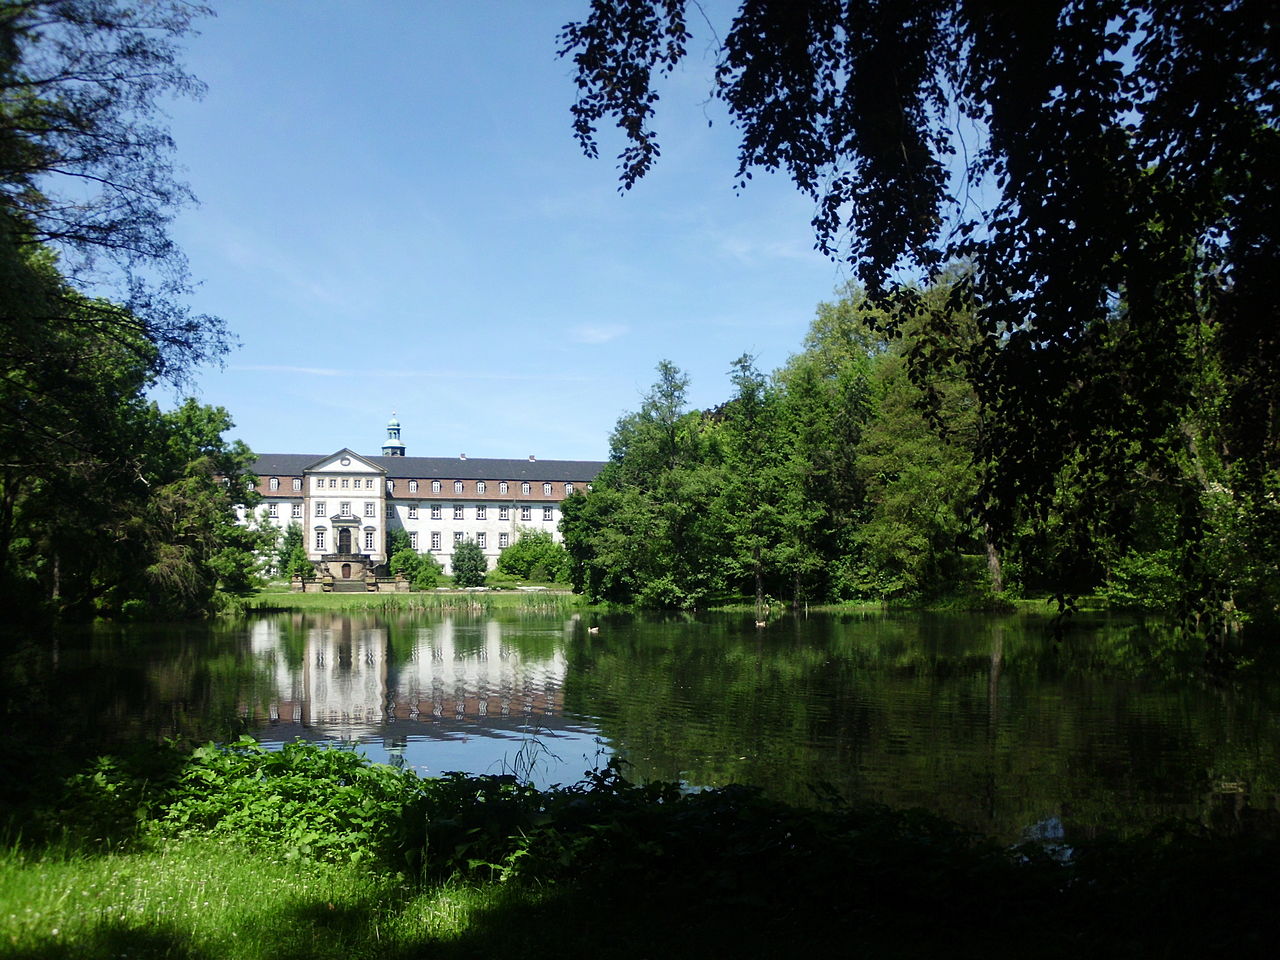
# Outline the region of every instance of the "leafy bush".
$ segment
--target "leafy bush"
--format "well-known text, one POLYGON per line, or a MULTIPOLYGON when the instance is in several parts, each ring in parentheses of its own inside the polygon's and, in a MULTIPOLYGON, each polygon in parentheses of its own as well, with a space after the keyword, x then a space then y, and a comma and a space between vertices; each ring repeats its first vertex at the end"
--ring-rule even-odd
POLYGON ((497 562, 497 570, 522 579, 546 582, 568 582, 569 572, 569 556, 564 546, 556 542, 550 532, 523 528, 515 542, 502 551, 497 562))
POLYGON ((488 567, 486 558, 480 547, 471 538, 455 545, 452 560, 452 573, 455 587, 478 587, 484 585, 488 567))
POLYGON ((249 842, 267 842, 283 846, 286 857, 356 862, 372 858, 387 862, 396 861, 400 850, 401 812, 407 800, 421 792, 424 782, 413 773, 374 763, 353 752, 294 742, 275 752, 266 750, 247 737, 230 746, 207 745, 196 750, 182 773, 161 823, 163 831, 175 835, 206 833, 249 842))
POLYGON ((405 548, 394 554, 390 561, 390 568, 393 575, 402 575, 409 580, 414 589, 422 590, 431 589, 438 585, 443 572, 442 566, 433 556, 420 554, 411 548, 405 548))

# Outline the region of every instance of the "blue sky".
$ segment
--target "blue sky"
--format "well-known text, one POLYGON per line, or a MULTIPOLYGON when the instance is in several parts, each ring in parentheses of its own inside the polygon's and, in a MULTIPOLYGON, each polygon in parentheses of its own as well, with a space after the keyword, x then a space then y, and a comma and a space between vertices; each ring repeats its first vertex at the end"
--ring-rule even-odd
POLYGON ((664 153, 655 170, 630 193, 619 194, 615 159, 620 139, 604 130, 599 160, 585 159, 571 135, 572 65, 555 57, 557 29, 586 10, 587 0, 215 0, 217 12, 186 45, 186 63, 209 87, 203 100, 169 105, 178 161, 202 203, 180 214, 173 230, 199 283, 192 306, 224 318, 240 342, 222 369, 203 370, 195 395, 232 412, 238 437, 260 452, 326 453, 344 446, 377 454, 393 409, 410 455, 595 459, 607 456, 609 433, 620 414, 637 408, 660 359, 670 359, 692 377, 691 404, 709 407, 727 398, 729 361, 748 351, 769 371, 798 349, 818 302, 830 299, 847 272, 812 250, 811 203, 782 178, 757 176, 740 196, 732 190, 736 140, 721 108, 707 102, 712 61, 703 24, 684 68, 667 84, 657 123, 664 153))

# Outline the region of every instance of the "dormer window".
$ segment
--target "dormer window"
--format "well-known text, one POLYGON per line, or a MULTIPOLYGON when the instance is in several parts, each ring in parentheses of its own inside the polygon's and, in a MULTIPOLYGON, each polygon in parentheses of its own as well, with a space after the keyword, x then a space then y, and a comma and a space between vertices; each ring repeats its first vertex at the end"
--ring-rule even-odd
POLYGON ((272 477, 269 481, 269 488, 271 491, 275 491, 279 489, 280 482, 278 478, 272 477))
POLYGON ((387 493, 391 494, 394 493, 394 480, 388 479, 386 482, 386 487, 387 493))
POLYGON ((499 493, 504 495, 508 494, 509 490, 509 484, 505 481, 501 481, 499 484, 499 493))
POLYGON ((552 493, 552 484, 548 482, 542 484, 543 492, 543 496, 550 496, 552 493))
POLYGON ((437 480, 433 480, 431 485, 433 493, 440 493, 442 488, 441 481, 437 480))
POLYGON ((418 492, 418 480, 409 480, 409 492, 414 493, 418 492))
POLYGON ((566 482, 564 486, 566 496, 574 494, 574 484, 571 482, 566 482))
POLYGON ((525 495, 529 495, 531 491, 531 487, 529 482, 522 482, 521 487, 521 492, 525 495))
POLYGON ((463 482, 459 480, 454 481, 454 492, 459 494, 463 492, 464 488, 463 482))
POLYGON ((485 481, 477 481, 476 486, 476 490, 477 494, 484 494, 486 491, 486 485, 485 481))
POLYGON ((298 477, 292 478, 292 487, 293 491, 298 492, 302 491, 302 479, 298 477))

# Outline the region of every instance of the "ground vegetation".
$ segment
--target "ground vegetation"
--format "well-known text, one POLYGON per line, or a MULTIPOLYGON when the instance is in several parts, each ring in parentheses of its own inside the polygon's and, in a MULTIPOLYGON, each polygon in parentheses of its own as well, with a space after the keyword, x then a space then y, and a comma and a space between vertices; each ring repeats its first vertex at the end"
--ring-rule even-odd
POLYGON ((1033 842, 1008 850, 922 812, 848 802, 820 791, 806 807, 781 804, 742 786, 687 794, 672 784, 633 785, 608 766, 573 786, 539 790, 508 776, 450 776, 432 781, 366 762, 353 753, 301 743, 274 753, 245 742, 125 761, 106 758, 62 786, 60 822, 43 821, 46 832, 27 831, 0 856, 3 951, 28 958, 127 952, 133 956, 469 956, 505 945, 518 928, 529 956, 702 956, 727 949, 746 957, 778 956, 800 942, 816 947, 904 956, 1071 956, 1075 955, 1264 956, 1280 931, 1267 899, 1275 880, 1275 837, 1214 835, 1188 825, 1170 825, 1133 840, 1081 842, 1069 851, 1033 842))

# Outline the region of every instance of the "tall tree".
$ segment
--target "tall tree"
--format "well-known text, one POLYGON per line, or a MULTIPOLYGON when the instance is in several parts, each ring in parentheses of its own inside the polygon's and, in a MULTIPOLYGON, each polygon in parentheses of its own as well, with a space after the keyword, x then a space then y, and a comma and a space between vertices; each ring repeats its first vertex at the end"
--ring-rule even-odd
MULTIPOLYGON (((209 8, 180 0, 156 0, 142 4, 108 0, 2 0, 0 16, 0 240, 23 249, 51 245, 63 253, 70 288, 91 287, 125 309, 104 308, 95 318, 121 330, 121 342, 147 346, 146 363, 156 372, 179 380, 195 365, 225 352, 225 328, 216 318, 193 315, 181 299, 189 287, 186 259, 167 231, 174 212, 192 199, 189 188, 176 177, 171 157, 173 141, 162 122, 161 100, 170 95, 199 95, 204 87, 179 64, 178 43, 209 8)), ((77 322, 92 305, 73 300, 70 317, 56 295, 48 301, 39 322, 77 322)))
MULTIPOLYGON (((1182 346, 1195 329, 1211 328, 1206 344, 1222 370, 1221 456, 1233 480, 1225 495, 1242 511, 1264 501, 1280 467, 1280 295, 1270 275, 1280 220, 1280 61, 1273 5, 1265 0, 1055 0, 1018 6, 937 0, 743 0, 723 37, 711 90, 742 133, 736 175, 743 184, 753 169, 784 170, 817 204, 813 223, 820 249, 850 262, 873 299, 898 305, 889 324, 913 317, 944 321, 919 295, 957 261, 972 269, 950 276, 954 299, 976 320, 978 336, 967 344, 922 330, 907 358, 914 378, 927 388, 930 371, 962 362, 982 410, 980 506, 993 538, 1006 541, 1019 523, 1045 524, 1050 513, 1079 533, 1059 540, 1061 550, 1081 545, 1141 461, 1162 448, 1166 457, 1196 456, 1185 423, 1196 393, 1182 346), (1078 488, 1069 513, 1056 490, 1065 469, 1078 488)), ((586 19, 564 27, 561 52, 575 63, 580 96, 573 108, 575 136, 594 156, 598 124, 614 119, 627 140, 619 162, 624 188, 633 185, 656 161, 656 81, 683 60, 691 39, 684 0, 592 0, 586 19)), ((1277 540, 1269 519, 1254 541, 1261 547, 1277 540)), ((1204 529, 1204 511, 1186 510, 1189 524, 1204 529)))

